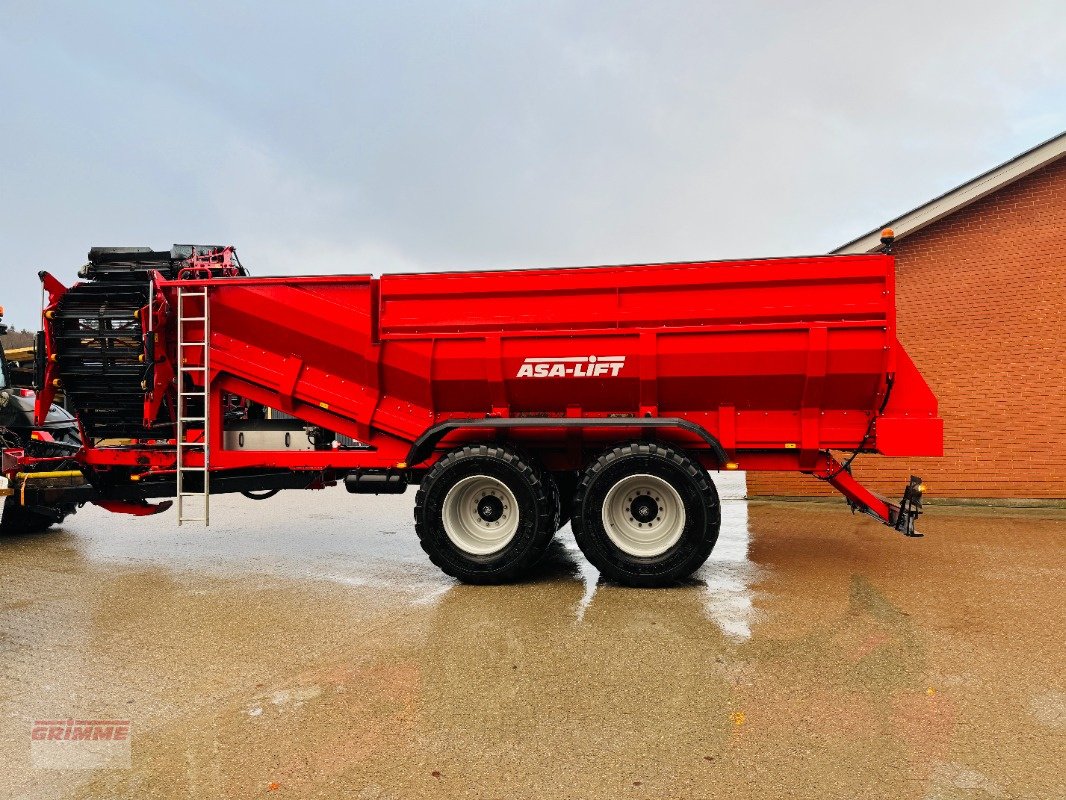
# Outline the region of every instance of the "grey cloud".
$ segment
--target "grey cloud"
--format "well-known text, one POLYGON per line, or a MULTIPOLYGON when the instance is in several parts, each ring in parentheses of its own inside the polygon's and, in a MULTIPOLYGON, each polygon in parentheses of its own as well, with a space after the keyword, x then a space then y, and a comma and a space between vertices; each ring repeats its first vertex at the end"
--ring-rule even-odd
POLYGON ((387 271, 672 260, 824 251, 1065 128, 1066 15, 1060 2, 1000 3, 909 2, 863 7, 854 3, 426 3, 202 4, 12 4, 0 29, 0 260, 9 322, 33 327, 39 299, 35 270, 44 267, 69 281, 90 244, 167 244, 177 240, 233 242, 258 274, 387 271))

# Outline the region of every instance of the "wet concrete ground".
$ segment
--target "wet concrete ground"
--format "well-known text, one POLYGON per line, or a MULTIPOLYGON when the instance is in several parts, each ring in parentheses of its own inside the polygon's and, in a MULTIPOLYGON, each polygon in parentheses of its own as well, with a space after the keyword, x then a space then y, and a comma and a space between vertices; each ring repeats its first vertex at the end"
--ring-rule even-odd
POLYGON ((909 541, 837 505, 728 502, 716 553, 691 584, 668 590, 634 590, 601 585, 565 532, 544 569, 528 584, 499 587, 462 587, 437 572, 418 549, 409 512, 413 496, 359 499, 331 489, 320 493, 286 493, 258 505, 237 496, 214 499, 212 528, 176 527, 171 513, 140 521, 87 507, 58 532, 0 540, 0 741, 4 758, 0 797, 293 797, 416 798, 421 797, 1062 798, 1066 724, 1063 511, 998 514, 935 508, 921 520, 927 538, 909 541), (129 718, 133 769, 73 771, 35 768, 30 756, 30 725, 39 717, 129 718))

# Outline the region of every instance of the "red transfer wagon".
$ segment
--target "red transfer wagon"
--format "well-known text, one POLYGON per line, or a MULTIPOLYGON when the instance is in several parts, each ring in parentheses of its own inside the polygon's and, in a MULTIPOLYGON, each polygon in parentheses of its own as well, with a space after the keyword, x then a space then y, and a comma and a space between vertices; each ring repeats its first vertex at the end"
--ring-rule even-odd
POLYGON ((352 493, 398 493, 417 483, 416 531, 429 557, 447 573, 472 582, 500 582, 518 577, 540 559, 556 531, 569 520, 582 551, 609 578, 632 585, 661 585, 689 575, 708 558, 719 531, 721 505, 707 470, 792 470, 830 482, 855 508, 908 535, 921 508, 921 481, 913 477, 898 503, 876 496, 851 477, 853 455, 937 456, 943 448, 936 399, 897 339, 893 257, 883 254, 433 274, 251 277, 230 247, 176 246, 168 252, 138 248, 95 248, 79 282, 69 288, 42 272, 47 301, 38 350, 39 409, 45 410, 60 387, 81 423, 85 445, 77 460, 86 480, 81 498, 120 512, 149 513, 166 506, 148 500, 176 497, 180 521, 209 518, 210 494, 237 491, 259 500, 282 489, 319 488, 343 481, 352 493), (839 462, 830 451, 851 452, 839 462))

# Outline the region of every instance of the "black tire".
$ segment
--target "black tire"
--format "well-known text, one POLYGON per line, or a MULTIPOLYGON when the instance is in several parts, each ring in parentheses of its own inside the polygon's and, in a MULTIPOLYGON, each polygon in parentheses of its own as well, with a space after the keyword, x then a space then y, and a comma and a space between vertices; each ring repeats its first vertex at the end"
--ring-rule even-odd
POLYGON ((689 576, 705 562, 715 545, 721 525, 720 503, 716 489, 707 472, 685 453, 667 445, 649 442, 636 442, 611 449, 600 456, 585 471, 574 495, 572 510, 572 525, 577 543, 588 560, 608 579, 630 586, 651 587, 670 585, 689 576), (624 479, 644 475, 660 479, 676 492, 684 511, 684 519, 677 515, 679 532, 677 540, 661 553, 651 556, 635 555, 622 549, 608 534, 604 522, 604 505, 610 491, 624 479))
POLYGON ((275 489, 257 490, 251 490, 241 491, 241 495, 248 499, 259 501, 270 499, 278 494, 282 490, 279 488, 273 488, 275 489))
POLYGON ((532 461, 508 448, 494 445, 472 445, 456 449, 443 457, 426 474, 416 495, 415 508, 415 527, 422 547, 432 562, 444 572, 466 583, 485 584, 505 583, 519 578, 539 561, 544 554, 556 530, 559 511, 558 491, 553 480, 532 461), (510 539, 497 550, 486 554, 476 554, 460 547, 449 533, 445 518, 445 500, 454 505, 458 500, 449 500, 449 492, 462 481, 480 476, 500 482, 511 492, 517 506, 518 516, 516 527, 510 539))
POLYGON ((557 530, 560 530, 570 522, 573 499, 580 477, 579 472, 554 472, 552 476, 557 486, 560 499, 560 512, 557 530))
POLYGON ((76 512, 76 506, 65 506, 60 509, 61 518, 57 519, 52 516, 29 511, 21 507, 15 497, 9 497, 4 504, 0 521, 0 535, 13 535, 39 533, 46 531, 54 525, 60 523, 68 516, 76 512))

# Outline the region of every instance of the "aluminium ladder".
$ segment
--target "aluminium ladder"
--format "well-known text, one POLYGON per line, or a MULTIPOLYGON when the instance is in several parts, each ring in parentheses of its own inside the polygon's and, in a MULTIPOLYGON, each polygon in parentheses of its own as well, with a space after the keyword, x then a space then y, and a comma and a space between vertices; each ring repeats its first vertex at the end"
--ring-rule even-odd
POLYGON ((177 292, 178 375, 176 445, 176 503, 179 527, 183 522, 203 522, 206 527, 210 525, 210 404, 209 393, 210 371, 210 324, 208 287, 193 289, 179 286, 177 292), (185 500, 202 496, 202 516, 186 516, 185 500), (202 465, 188 466, 186 456, 189 450, 202 450, 202 465), (188 314, 186 299, 202 299, 202 314, 188 314), (187 476, 200 476, 199 491, 187 491, 185 485, 187 476), (186 441, 190 426, 194 430, 202 430, 202 441, 186 441), (184 380, 191 373, 202 373, 202 384, 184 380), (202 400, 202 406, 195 403, 196 399, 202 400), (196 339, 196 334, 201 331, 203 336, 196 339), (190 323, 193 335, 190 339, 190 323), (190 357, 203 354, 200 358, 190 357))

